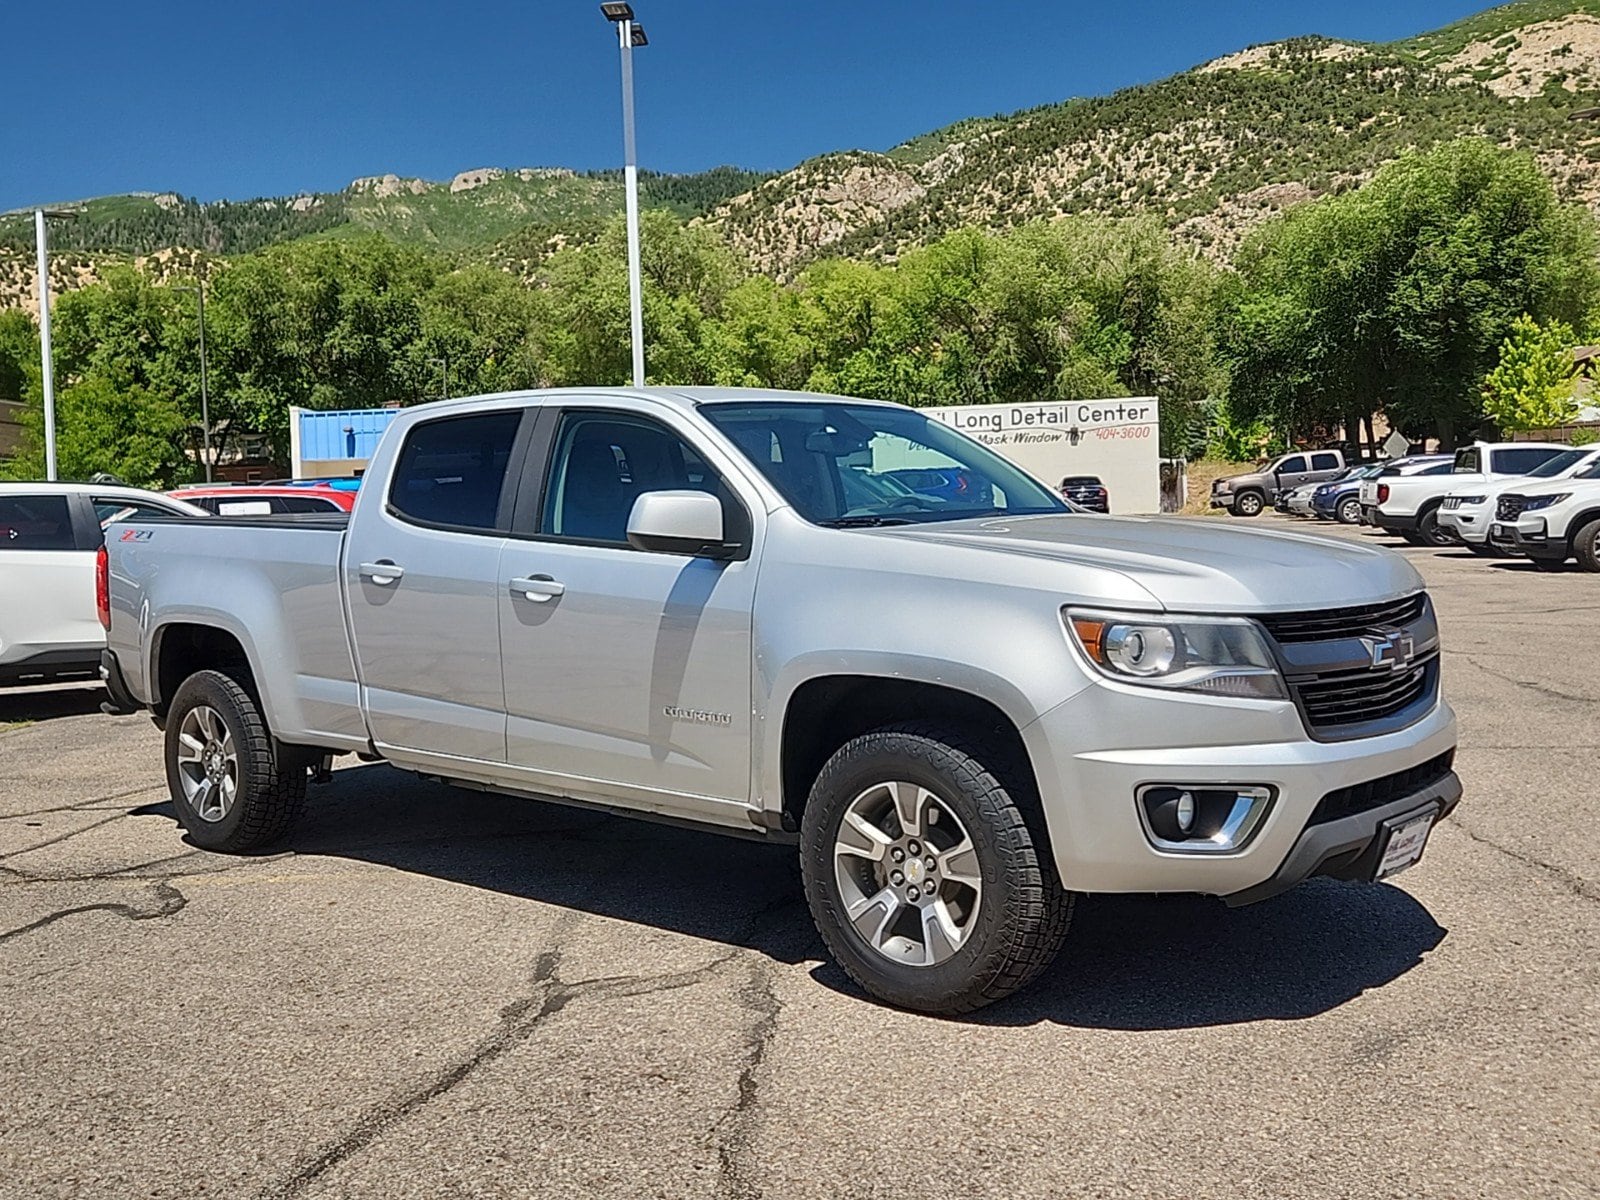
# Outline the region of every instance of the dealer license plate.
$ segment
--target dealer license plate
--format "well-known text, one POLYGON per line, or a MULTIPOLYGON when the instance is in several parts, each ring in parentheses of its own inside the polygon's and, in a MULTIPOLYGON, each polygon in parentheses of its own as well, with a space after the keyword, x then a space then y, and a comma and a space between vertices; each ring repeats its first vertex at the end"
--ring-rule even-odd
POLYGON ((1389 838, 1380 860, 1374 879, 1380 880, 1398 873, 1415 864, 1421 857, 1436 816, 1432 811, 1391 828, 1389 838))

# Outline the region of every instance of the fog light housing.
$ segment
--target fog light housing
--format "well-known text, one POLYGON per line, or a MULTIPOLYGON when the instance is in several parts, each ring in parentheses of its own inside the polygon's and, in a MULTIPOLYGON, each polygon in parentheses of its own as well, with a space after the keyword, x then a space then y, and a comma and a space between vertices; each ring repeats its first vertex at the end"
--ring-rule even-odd
POLYGON ((1246 846, 1260 825, 1275 798, 1275 789, 1266 785, 1154 784, 1141 787, 1136 794, 1136 805, 1146 837, 1158 849, 1166 852, 1213 854, 1234 852, 1246 846))

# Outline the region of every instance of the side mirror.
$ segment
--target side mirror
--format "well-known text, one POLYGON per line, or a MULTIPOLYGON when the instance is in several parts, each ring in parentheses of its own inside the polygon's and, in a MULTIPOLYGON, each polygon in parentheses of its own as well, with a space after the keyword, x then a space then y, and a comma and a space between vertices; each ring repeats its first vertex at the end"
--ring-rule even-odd
POLYGON ((725 557, 730 551, 726 545, 722 502, 707 492, 685 490, 648 492, 637 496, 627 524, 628 543, 638 550, 709 557, 725 557))

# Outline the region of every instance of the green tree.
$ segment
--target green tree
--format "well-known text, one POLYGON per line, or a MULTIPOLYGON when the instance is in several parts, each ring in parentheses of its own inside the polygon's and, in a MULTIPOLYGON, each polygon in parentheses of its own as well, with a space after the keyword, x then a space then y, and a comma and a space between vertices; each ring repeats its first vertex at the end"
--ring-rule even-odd
POLYGON ((1484 381, 1484 411, 1505 432, 1550 428, 1574 419, 1578 407, 1573 395, 1572 354, 1575 338, 1572 328, 1557 320, 1543 326, 1525 313, 1514 321, 1509 335, 1501 344, 1498 363, 1484 381))
MULTIPOLYGON (((159 396, 140 384, 119 384, 101 373, 65 385, 56 395, 57 460, 59 477, 68 480, 87 480, 97 472, 108 472, 134 486, 167 488, 193 477, 194 462, 183 453, 184 437, 188 424, 185 414, 171 398, 159 396)), ((25 441, 14 459, 5 465, 12 479, 42 479, 45 474, 42 409, 32 404, 24 412, 25 441)))

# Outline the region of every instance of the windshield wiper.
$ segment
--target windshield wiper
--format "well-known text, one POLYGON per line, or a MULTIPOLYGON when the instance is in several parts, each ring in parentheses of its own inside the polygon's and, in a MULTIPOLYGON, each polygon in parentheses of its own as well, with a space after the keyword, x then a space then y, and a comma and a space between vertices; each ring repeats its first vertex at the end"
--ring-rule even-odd
POLYGON ((817 523, 827 528, 863 528, 910 524, 913 523, 909 518, 893 516, 869 515, 861 515, 823 520, 817 523))

